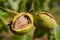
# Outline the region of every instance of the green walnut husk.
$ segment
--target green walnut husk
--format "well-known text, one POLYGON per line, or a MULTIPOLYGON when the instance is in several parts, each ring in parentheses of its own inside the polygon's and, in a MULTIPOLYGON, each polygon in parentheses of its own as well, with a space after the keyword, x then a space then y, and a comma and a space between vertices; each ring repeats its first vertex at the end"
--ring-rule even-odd
POLYGON ((35 20, 35 25, 38 29, 40 27, 41 28, 42 27, 51 29, 55 27, 57 25, 56 21, 53 16, 49 13, 45 12, 37 12, 36 14, 36 18, 34 18, 38 20, 35 20))
POLYGON ((13 33, 23 34, 28 32, 32 30, 33 28, 33 16, 31 14, 23 12, 21 12, 21 13, 16 15, 13 19, 13 20, 12 24, 10 28, 13 33), (19 20, 18 21, 18 19, 19 19, 19 20), (23 19, 24 19, 24 20, 23 21, 23 19), (26 20, 25 21, 25 19, 26 19, 26 20), (24 22, 25 22, 25 23, 24 24, 24 22), (24 25, 25 25, 25 26, 24 27, 24 25))

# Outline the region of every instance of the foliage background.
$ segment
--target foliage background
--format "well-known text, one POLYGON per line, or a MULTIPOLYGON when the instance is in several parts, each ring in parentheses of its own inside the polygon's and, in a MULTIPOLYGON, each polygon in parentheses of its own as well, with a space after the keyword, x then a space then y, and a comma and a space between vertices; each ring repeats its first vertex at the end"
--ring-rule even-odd
MULTIPOLYGON (((6 9, 13 10, 18 12, 25 11, 29 11, 31 9, 35 9, 35 11, 38 10, 51 12, 52 14, 53 15, 54 15, 58 23, 60 23, 60 0, 34 0, 36 1, 30 0, 0 0, 0 7, 2 7, 6 9), (32 5, 33 5, 33 6, 32 7, 32 5)), ((15 15, 13 14, 11 14, 6 12, 2 10, 0 10, 0 40, 30 40, 32 39, 35 28, 30 32, 23 36, 22 39, 21 39, 21 35, 17 35, 12 33, 10 30, 9 26, 6 24, 8 24, 10 19, 15 15), (28 34, 29 34, 29 35, 28 36, 28 34), (30 37, 30 35, 31 35, 31 36, 30 37)), ((47 40, 48 39, 48 35, 46 34, 40 38, 34 39, 37 40, 41 40, 39 39, 43 40, 47 40)), ((36 33, 36 35, 37 35, 37 34, 36 33)))

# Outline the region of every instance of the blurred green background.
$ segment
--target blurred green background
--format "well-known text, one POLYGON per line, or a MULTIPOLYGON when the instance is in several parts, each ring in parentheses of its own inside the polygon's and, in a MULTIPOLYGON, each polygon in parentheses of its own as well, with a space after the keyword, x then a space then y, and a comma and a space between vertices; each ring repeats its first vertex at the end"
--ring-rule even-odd
MULTIPOLYGON (((13 10, 18 12, 21 12, 21 11, 29 11, 32 7, 35 10, 47 11, 47 12, 51 12, 51 14, 54 15, 58 23, 60 23, 60 0, 0 0, 0 7, 5 8, 5 9, 13 10), (33 5, 33 6, 32 6, 33 5)), ((14 14, 11 14, 4 11, 5 11, 0 9, 0 40, 31 40, 32 35, 33 36, 33 32, 34 32, 34 30, 28 33, 22 37, 21 35, 16 35, 16 34, 14 34, 10 31, 10 26, 7 25, 9 23, 9 20, 14 16, 14 14), (21 37, 23 38, 21 39, 21 37), (31 35, 31 36, 28 36, 31 35), (30 34, 28 35, 28 34, 30 34)), ((44 39, 45 37, 43 37, 43 39, 40 40, 46 40, 44 39)), ((35 40, 38 40, 38 39, 35 39, 35 40)), ((47 37, 46 35, 45 36, 47 37)), ((35 28, 34 28, 35 29, 35 28)), ((47 39, 46 39, 47 40, 47 39)))

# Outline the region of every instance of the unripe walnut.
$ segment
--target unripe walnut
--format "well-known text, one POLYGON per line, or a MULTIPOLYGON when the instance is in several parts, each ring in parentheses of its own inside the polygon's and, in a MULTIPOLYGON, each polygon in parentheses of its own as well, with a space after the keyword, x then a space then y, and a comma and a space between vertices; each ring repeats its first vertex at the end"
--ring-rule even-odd
POLYGON ((56 21, 52 15, 50 13, 46 12, 37 12, 36 15, 37 22, 36 20, 35 25, 41 27, 50 28, 50 29, 55 27, 57 25, 56 21))

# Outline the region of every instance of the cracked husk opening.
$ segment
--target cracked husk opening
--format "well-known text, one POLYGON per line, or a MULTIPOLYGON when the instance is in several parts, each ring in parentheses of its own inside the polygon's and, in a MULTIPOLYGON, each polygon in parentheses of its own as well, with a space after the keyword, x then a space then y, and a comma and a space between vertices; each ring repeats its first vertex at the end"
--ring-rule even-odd
POLYGON ((20 29, 28 27, 28 26, 31 22, 30 18, 28 17, 30 16, 23 14, 25 15, 22 15, 18 17, 17 18, 15 21, 14 25, 13 23, 13 28, 16 29, 20 29))

